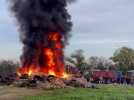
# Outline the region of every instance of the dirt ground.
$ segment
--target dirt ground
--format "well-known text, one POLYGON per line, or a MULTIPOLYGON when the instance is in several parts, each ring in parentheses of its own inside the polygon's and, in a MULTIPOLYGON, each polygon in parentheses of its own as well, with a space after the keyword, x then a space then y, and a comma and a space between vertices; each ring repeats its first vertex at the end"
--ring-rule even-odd
POLYGON ((41 90, 34 89, 20 88, 15 87, 11 86, 0 86, 0 100, 19 100, 25 96, 30 96, 38 94, 42 92, 41 90))

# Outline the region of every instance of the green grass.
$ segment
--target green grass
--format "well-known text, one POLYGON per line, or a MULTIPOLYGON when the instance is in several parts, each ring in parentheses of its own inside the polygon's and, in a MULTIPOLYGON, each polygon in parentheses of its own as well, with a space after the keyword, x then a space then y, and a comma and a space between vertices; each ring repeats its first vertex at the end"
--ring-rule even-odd
POLYGON ((28 97, 26 97, 22 100, 134 100, 134 87, 122 86, 104 85, 106 86, 102 85, 104 86, 99 86, 99 89, 84 89, 80 88, 72 89, 67 88, 65 89, 49 90, 47 90, 40 94, 40 95, 28 97))

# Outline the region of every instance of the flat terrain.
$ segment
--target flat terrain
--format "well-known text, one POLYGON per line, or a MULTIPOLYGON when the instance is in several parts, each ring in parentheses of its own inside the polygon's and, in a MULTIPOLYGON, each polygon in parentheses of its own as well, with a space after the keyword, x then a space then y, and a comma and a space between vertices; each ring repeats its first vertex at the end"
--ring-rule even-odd
POLYGON ((111 85, 100 85, 98 89, 91 89, 73 88, 60 89, 50 90, 43 90, 45 91, 34 89, 30 89, 22 88, 10 87, 4 86, 0 87, 0 100, 134 100, 134 87, 130 86, 123 86, 115 85, 117 86, 111 85))
POLYGON ((26 96, 31 96, 41 93, 41 90, 29 89, 23 88, 19 88, 11 86, 0 86, 0 100, 21 100, 21 98, 24 98, 26 96))
POLYGON ((102 85, 104 86, 99 86, 100 89, 83 89, 79 88, 75 89, 65 89, 53 90, 45 91, 39 95, 38 96, 26 97, 22 100, 134 100, 134 87, 128 86, 121 86, 105 85, 106 86, 102 85))

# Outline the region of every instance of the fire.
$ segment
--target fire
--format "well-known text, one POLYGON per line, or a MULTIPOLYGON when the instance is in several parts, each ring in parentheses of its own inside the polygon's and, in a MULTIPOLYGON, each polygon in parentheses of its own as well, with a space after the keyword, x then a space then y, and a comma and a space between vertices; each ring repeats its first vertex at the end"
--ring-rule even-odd
POLYGON ((43 73, 45 75, 51 75, 62 78, 66 78, 70 77, 64 72, 64 58, 63 51, 62 36, 60 33, 56 32, 51 32, 53 33, 50 33, 48 37, 48 41, 47 42, 49 43, 48 46, 44 46, 42 49, 41 56, 43 58, 40 58, 40 56, 35 56, 35 62, 34 62, 30 65, 26 65, 19 69, 18 75, 21 76, 19 75, 28 74, 26 75, 30 76, 34 75, 38 73, 43 73), (39 59, 41 59, 41 65, 39 60, 39 59))
POLYGON ((48 75, 51 75, 56 76, 56 74, 54 73, 55 72, 50 70, 48 73, 48 75))
POLYGON ((32 70, 29 70, 28 75, 29 76, 33 75, 32 74, 32 70))
POLYGON ((70 76, 69 74, 65 73, 64 73, 62 78, 68 79, 70 76))
POLYGON ((54 60, 54 54, 52 50, 50 49, 46 49, 45 48, 44 53, 47 57, 48 59, 48 67, 50 68, 55 65, 54 60))

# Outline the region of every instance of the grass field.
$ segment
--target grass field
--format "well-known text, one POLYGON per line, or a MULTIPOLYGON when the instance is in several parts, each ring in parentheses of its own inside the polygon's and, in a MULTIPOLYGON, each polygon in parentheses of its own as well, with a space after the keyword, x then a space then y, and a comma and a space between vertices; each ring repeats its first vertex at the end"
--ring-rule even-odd
POLYGON ((0 100, 134 100, 134 87, 130 86, 122 86, 116 85, 118 86, 110 85, 101 85, 100 84, 99 89, 94 89, 86 88, 88 89, 76 88, 68 88, 64 89, 46 90, 33 89, 25 88, 19 88, 11 86, 0 86, 0 100))
POLYGON ((49 90, 45 91, 38 95, 34 96, 28 96, 23 98, 22 100, 134 100, 134 87, 128 86, 121 86, 105 85, 106 86, 102 85, 104 86, 99 86, 99 89, 81 89, 83 88, 69 89, 70 88, 65 89, 49 90))

